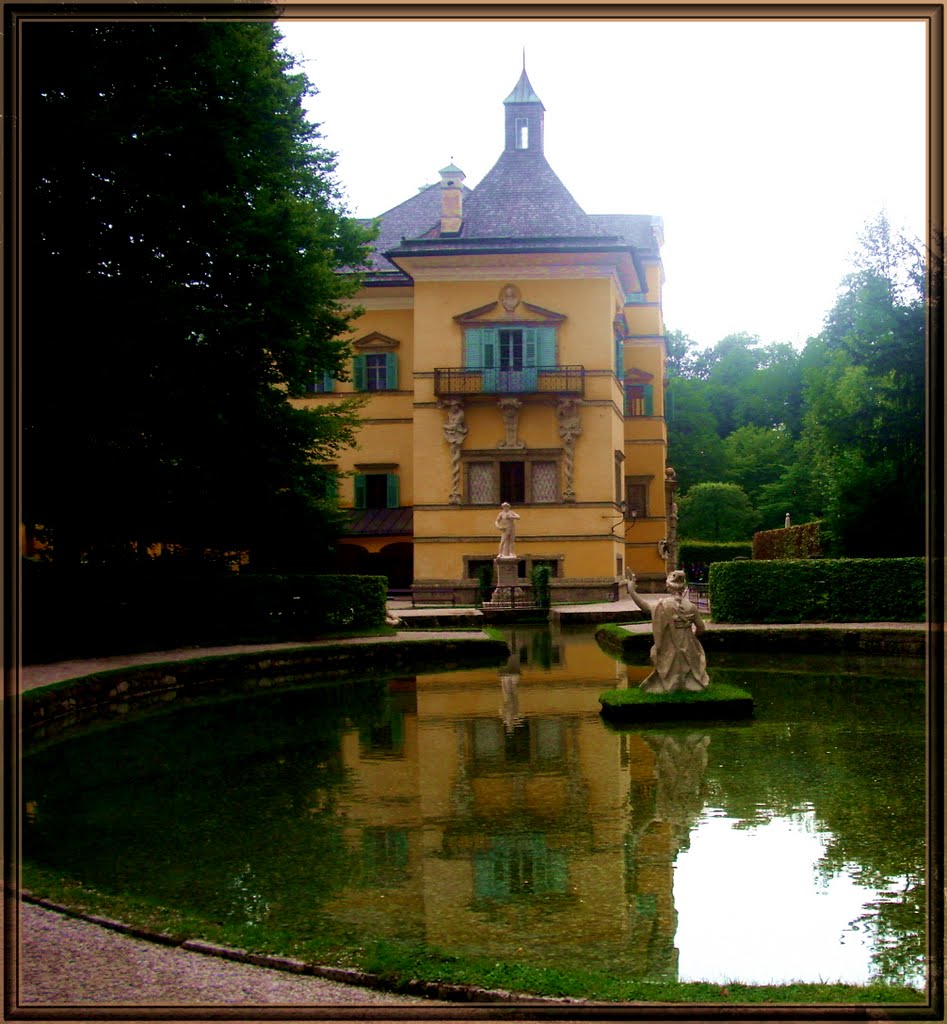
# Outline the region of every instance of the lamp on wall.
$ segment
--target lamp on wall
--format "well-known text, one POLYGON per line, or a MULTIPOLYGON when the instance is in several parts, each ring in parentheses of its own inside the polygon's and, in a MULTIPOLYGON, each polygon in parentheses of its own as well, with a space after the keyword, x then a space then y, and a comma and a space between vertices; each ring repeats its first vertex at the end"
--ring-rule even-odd
MULTIPOLYGON (((627 511, 627 501, 621 501, 618 503, 618 507, 620 514, 617 516, 612 516, 606 515, 602 517, 614 520, 611 529, 613 535, 615 532, 617 522, 624 519, 627 511)), ((632 525, 634 525, 634 518, 638 514, 634 510, 632 513, 633 521, 632 525)))

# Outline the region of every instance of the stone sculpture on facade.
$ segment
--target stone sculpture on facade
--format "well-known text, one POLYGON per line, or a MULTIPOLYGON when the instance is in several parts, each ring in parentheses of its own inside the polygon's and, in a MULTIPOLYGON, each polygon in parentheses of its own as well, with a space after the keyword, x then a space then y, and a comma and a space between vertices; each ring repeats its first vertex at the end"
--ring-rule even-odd
POLYGON ((563 446, 563 456, 565 476, 565 485, 562 496, 564 501, 575 501, 574 478, 574 464, 576 439, 582 434, 579 410, 579 403, 574 399, 568 398, 562 400, 558 403, 556 413, 558 421, 559 433, 563 446))
POLYGON ((451 399, 443 403, 439 403, 446 411, 446 421, 443 428, 444 437, 450 449, 451 457, 452 487, 449 499, 449 504, 460 504, 462 500, 460 489, 460 471, 461 451, 468 429, 465 420, 464 402, 460 399, 451 399))
POLYGON ((518 416, 522 402, 516 398, 509 397, 500 399, 498 404, 503 417, 505 432, 505 438, 498 442, 498 448, 513 449, 523 449, 526 443, 518 439, 518 416))
POLYGON ((675 569, 668 576, 666 582, 668 596, 660 598, 652 608, 643 602, 637 593, 633 573, 626 581, 629 596, 640 609, 652 617, 653 643, 650 656, 654 671, 639 685, 642 690, 657 693, 680 691, 698 692, 706 689, 709 684, 704 650, 698 638, 705 630, 705 624, 696 606, 688 600, 685 573, 675 569))

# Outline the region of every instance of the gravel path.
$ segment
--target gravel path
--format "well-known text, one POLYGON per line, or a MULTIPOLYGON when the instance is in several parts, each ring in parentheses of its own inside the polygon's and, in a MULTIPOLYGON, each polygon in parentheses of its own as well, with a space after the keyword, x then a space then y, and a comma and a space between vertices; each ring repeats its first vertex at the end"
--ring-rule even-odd
POLYGON ((446 1004, 335 983, 323 979, 250 965, 141 940, 24 902, 20 909, 19 983, 15 1005, 30 1008, 80 1006, 139 1007, 174 1006, 182 1007, 292 1005, 296 1006, 345 1005, 437 1006, 446 1004))

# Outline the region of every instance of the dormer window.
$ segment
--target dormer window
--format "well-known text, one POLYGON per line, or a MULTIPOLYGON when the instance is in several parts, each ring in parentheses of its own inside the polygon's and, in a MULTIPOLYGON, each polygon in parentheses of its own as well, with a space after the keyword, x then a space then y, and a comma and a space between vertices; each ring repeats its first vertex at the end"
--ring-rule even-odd
POLYGON ((515 143, 516 149, 527 149, 529 145, 529 123, 528 118, 518 118, 515 119, 515 143))

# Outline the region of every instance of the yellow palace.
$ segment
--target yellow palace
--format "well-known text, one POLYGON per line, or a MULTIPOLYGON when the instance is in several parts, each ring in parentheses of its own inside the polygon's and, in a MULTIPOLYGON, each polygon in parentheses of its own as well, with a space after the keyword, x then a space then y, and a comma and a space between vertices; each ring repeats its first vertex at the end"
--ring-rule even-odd
POLYGON ((519 514, 515 551, 524 581, 538 563, 551 567, 553 602, 609 600, 629 569, 646 588, 663 580, 673 553, 673 473, 666 465, 665 367, 660 218, 641 214, 589 215, 581 209, 544 156, 544 107, 524 71, 504 102, 504 148, 494 166, 474 189, 466 187, 462 170, 449 164, 434 183, 379 217, 380 230, 357 303, 365 312, 355 323, 351 382, 316 379, 303 403, 329 402, 354 390, 368 395, 357 445, 339 461, 341 506, 351 509, 349 530, 339 545, 339 569, 388 575, 390 587, 444 588, 469 601, 482 567, 492 566, 499 539, 494 517, 504 500, 519 514))

